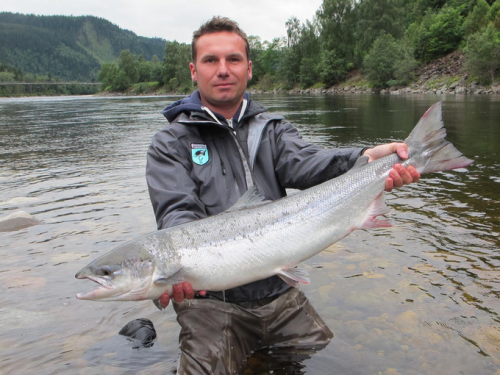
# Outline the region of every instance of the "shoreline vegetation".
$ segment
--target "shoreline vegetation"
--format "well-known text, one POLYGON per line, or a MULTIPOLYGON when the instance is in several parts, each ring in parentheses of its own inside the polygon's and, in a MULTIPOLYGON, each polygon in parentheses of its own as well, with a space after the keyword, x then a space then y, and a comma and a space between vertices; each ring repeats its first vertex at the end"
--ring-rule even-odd
MULTIPOLYGON (((247 90, 250 94, 367 94, 394 95, 431 94, 462 94, 479 95, 500 94, 500 80, 489 85, 483 85, 463 69, 464 54, 456 51, 447 55, 417 69, 414 81, 406 86, 395 86, 384 88, 374 88, 362 73, 358 71, 354 72, 344 81, 330 87, 326 87, 320 83, 308 88, 295 87, 290 89, 285 89, 279 86, 263 88, 258 84, 251 85, 247 90)), ((197 88, 192 86, 191 91, 181 90, 168 90, 164 87, 159 86, 157 81, 145 84, 136 84, 124 91, 101 91, 95 95, 100 96, 130 96, 153 95, 188 95, 197 88)))
MULTIPOLYGON (((258 84, 248 87, 247 91, 251 94, 351 94, 409 95, 416 94, 458 94, 481 95, 500 94, 500 80, 489 85, 483 85, 475 78, 470 76, 463 68, 463 54, 459 52, 454 52, 446 56, 419 68, 416 73, 416 79, 411 83, 405 86, 395 86, 384 88, 373 87, 363 74, 359 72, 354 72, 344 81, 330 87, 326 87, 320 83, 308 88, 295 87, 290 89, 285 89, 279 86, 263 88, 258 84)), ((197 88, 193 85, 191 91, 181 90, 168 90, 164 87, 159 86, 157 82, 150 82, 147 86, 139 84, 134 85, 124 91, 101 91, 95 95, 100 96, 130 96, 153 95, 188 95, 197 88)))
MULTIPOLYGON (((247 91, 257 93, 353 93, 406 94, 429 93, 470 94, 498 94, 500 83, 500 0, 323 0, 313 19, 302 23, 294 16, 285 23, 286 35, 266 42, 251 34, 248 38, 253 77, 247 91)), ((1 82, 21 82, 34 73, 21 72, 23 60, 15 59, 17 48, 34 39, 33 31, 22 25, 23 36, 16 45, 3 45, 14 37, 11 31, 22 22, 34 22, 53 33, 51 40, 58 41, 56 36, 66 29, 48 30, 49 26, 54 27, 56 21, 66 25, 73 38, 67 40, 67 46, 83 49, 95 58, 99 57, 99 70, 79 69, 80 77, 86 77, 88 83, 98 81, 102 83, 100 95, 186 95, 195 90, 188 67, 191 60, 191 45, 174 41, 154 40, 155 49, 162 42, 164 47, 162 57, 148 49, 134 49, 132 44, 117 43, 121 38, 107 39, 105 45, 96 41, 106 37, 99 34, 100 30, 111 30, 112 26, 102 20, 91 18, 76 18, 70 28, 66 18, 2 14, 9 23, 0 24, 0 51, 6 51, 11 60, 0 62, 0 96, 23 95, 28 91, 17 89, 17 95, 11 86, 2 86, 1 82), (2 39, 2 33, 9 33, 10 39, 2 39)), ((41 66, 37 61, 53 60, 55 66, 71 62, 74 66, 86 54, 75 55, 62 46, 50 55, 37 54, 31 64, 41 66)), ((58 74, 67 70, 41 73, 40 68, 37 74, 70 81, 71 77, 58 74)), ((59 86, 49 89, 40 94, 65 92, 59 86)), ((29 47, 24 53, 31 56, 29 47)), ((116 34, 121 31, 116 25, 116 34)))

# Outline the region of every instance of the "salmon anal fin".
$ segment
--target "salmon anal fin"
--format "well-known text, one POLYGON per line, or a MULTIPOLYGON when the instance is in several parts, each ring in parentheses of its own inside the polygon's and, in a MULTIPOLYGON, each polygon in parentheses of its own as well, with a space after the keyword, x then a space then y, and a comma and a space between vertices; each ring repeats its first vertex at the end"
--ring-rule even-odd
POLYGON ((278 271, 278 276, 285 281, 285 282, 293 287, 297 287, 298 283, 309 284, 311 280, 307 277, 308 275, 307 271, 301 267, 294 267, 296 268, 291 268, 284 270, 278 271))
POLYGON ((385 214, 389 212, 389 208, 386 204, 382 193, 373 201, 368 210, 368 215, 365 221, 361 225, 358 229, 364 229, 384 227, 391 227, 392 225, 388 220, 384 219, 377 219, 377 216, 385 214))

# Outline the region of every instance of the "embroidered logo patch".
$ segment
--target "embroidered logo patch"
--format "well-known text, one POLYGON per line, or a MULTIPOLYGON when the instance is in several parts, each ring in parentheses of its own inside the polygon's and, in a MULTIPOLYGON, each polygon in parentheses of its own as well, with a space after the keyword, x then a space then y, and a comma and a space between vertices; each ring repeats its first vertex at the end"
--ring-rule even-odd
POLYGON ((198 165, 202 165, 206 164, 209 160, 209 152, 207 147, 205 144, 201 144, 191 143, 192 157, 193 162, 198 165))

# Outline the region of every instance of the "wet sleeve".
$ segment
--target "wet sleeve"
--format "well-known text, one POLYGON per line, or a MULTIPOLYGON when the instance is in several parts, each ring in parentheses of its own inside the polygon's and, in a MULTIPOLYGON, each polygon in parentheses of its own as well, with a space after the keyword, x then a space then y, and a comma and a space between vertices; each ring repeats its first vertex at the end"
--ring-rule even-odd
POLYGON ((298 131, 289 122, 283 121, 276 126, 276 137, 275 170, 282 186, 286 188, 305 189, 316 185, 338 176, 348 171, 360 156, 365 149, 361 148, 347 148, 331 149, 325 150, 316 145, 311 144, 302 139, 298 131))
POLYGON ((199 190, 190 173, 191 166, 188 151, 177 138, 166 130, 162 130, 155 135, 147 153, 146 179, 151 200, 156 218, 158 229, 163 229, 199 219, 207 216, 204 204, 199 200, 199 190))

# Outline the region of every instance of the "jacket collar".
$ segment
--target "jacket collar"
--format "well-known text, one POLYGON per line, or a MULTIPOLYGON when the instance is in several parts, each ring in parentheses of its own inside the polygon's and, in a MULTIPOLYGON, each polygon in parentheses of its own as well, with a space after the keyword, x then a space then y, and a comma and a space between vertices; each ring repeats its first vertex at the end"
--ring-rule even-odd
MULTIPOLYGON (((190 96, 175 102, 163 109, 162 113, 171 124, 174 121, 183 113, 194 120, 197 117, 216 122, 220 124, 226 124, 227 122, 223 116, 216 112, 211 111, 202 104, 198 90, 197 90, 190 95, 190 96)), ((237 124, 244 119, 267 111, 265 108, 251 100, 249 94, 245 93, 242 103, 232 119, 233 124, 237 124)))

